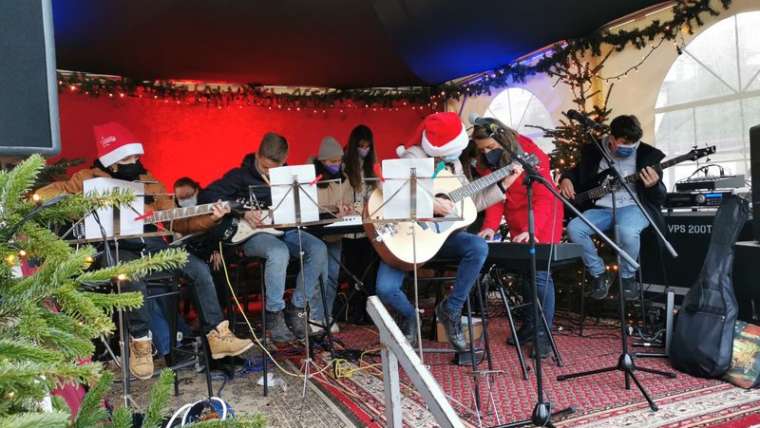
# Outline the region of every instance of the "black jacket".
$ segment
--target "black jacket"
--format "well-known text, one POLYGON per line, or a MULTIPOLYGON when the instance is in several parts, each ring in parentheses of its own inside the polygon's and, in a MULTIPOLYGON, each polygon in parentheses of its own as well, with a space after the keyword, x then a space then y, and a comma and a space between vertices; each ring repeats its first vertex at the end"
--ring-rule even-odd
POLYGON ((221 178, 208 185, 199 195, 199 203, 211 203, 219 200, 226 201, 248 201, 250 196, 249 189, 259 203, 260 207, 265 208, 270 206, 272 202, 271 197, 271 193, 267 183, 255 166, 255 154, 252 153, 245 156, 240 167, 230 170, 221 178))
MULTIPOLYGON (((565 172, 559 180, 567 178, 573 182, 576 192, 582 192, 598 185, 597 179, 600 163, 603 162, 601 154, 595 144, 588 143, 581 149, 581 160, 574 168, 565 172)), ((637 196, 655 222, 660 226, 664 225, 664 220, 661 213, 661 206, 665 201, 667 194, 666 188, 661 179, 656 185, 646 189, 640 179, 635 185, 637 196)), ((638 147, 636 154, 636 166, 637 172, 648 166, 654 166, 661 177, 663 172, 658 165, 665 156, 663 152, 650 145, 642 142, 638 147)))

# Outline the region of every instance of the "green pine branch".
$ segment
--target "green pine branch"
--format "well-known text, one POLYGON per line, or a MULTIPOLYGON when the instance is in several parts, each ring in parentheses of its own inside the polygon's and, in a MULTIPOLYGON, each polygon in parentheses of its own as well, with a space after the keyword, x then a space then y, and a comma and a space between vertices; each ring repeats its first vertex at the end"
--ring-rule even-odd
POLYGON ((33 343, 22 340, 18 340, 0 339, 0 358, 8 360, 42 362, 55 362, 60 361, 61 355, 55 352, 43 349, 33 343))
POLYGON ((64 428, 68 426, 69 414, 60 412, 53 412, 51 413, 20 413, 8 416, 0 417, 0 428, 64 428))
POLYGON ((25 204, 26 195, 34 184, 39 173, 45 165, 45 160, 39 155, 33 155, 20 163, 11 171, 0 173, 0 204, 3 208, 2 216, 13 214, 19 206, 25 204))
POLYGON ((177 269, 185 265, 187 261, 187 254, 184 250, 178 249, 168 249, 128 262, 121 262, 114 266, 86 272, 78 277, 77 281, 81 283, 104 283, 112 280, 120 275, 125 275, 127 280, 134 279, 140 279, 154 272, 161 271, 165 271, 177 269))
POLYGON ((108 414, 102 406, 103 399, 105 395, 111 388, 113 379, 113 375, 110 371, 105 371, 97 383, 88 391, 83 400, 78 411, 72 428, 89 428, 98 425, 108 419, 108 414))
POLYGON ((171 395, 171 391, 175 376, 174 371, 167 369, 163 369, 158 380, 152 387, 150 392, 148 408, 147 408, 143 422, 143 428, 160 428, 164 417, 168 415, 168 405, 171 395))

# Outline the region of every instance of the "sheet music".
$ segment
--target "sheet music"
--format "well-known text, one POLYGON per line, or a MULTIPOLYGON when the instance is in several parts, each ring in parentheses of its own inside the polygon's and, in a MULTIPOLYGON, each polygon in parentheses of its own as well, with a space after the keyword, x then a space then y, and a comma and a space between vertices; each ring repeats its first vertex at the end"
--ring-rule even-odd
MULTIPOLYGON (((135 219, 144 213, 144 183, 126 181, 103 177, 99 177, 83 181, 83 191, 85 195, 94 193, 99 194, 107 193, 116 188, 130 190, 136 195, 134 200, 128 205, 119 206, 119 236, 143 234, 144 221, 135 219)), ((98 216, 108 238, 114 237, 114 215, 112 207, 105 207, 97 210, 98 216)), ((95 239, 103 237, 100 228, 92 214, 85 217, 85 239, 95 239)))
POLYGON ((382 171, 384 179, 382 186, 384 203, 383 212, 383 219, 407 219, 411 217, 411 196, 409 178, 412 167, 416 169, 417 183, 416 201, 417 218, 433 218, 433 206, 432 179, 434 171, 434 159, 429 157, 424 159, 399 159, 383 160, 382 165, 382 171))
POLYGON ((296 222, 295 202, 291 186, 295 178, 300 185, 299 193, 302 222, 319 221, 319 207, 314 203, 318 201, 315 179, 316 175, 314 165, 305 165, 287 166, 269 169, 272 199, 273 219, 275 224, 291 224, 296 222))

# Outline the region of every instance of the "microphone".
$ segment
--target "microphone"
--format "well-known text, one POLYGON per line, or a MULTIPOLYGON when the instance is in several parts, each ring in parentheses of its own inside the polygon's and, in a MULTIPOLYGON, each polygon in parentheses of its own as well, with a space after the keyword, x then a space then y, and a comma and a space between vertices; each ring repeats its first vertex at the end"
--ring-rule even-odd
POLYGON ((585 127, 592 129, 603 129, 605 126, 601 124, 594 121, 586 115, 574 109, 571 109, 564 113, 569 119, 576 121, 585 127))

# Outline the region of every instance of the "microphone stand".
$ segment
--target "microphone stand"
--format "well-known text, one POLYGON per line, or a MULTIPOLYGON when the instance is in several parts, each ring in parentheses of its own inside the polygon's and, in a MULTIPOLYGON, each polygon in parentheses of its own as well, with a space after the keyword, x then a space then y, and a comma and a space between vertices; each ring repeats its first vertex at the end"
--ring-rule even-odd
MULTIPOLYGON (((558 376, 557 380, 559 381, 618 370, 624 371, 625 386, 627 390, 631 389, 630 380, 632 379, 646 400, 653 411, 657 411, 658 407, 652 399, 647 391, 635 375, 636 370, 672 378, 676 377, 675 373, 636 366, 633 355, 628 353, 628 335, 625 317, 625 299, 623 291, 623 284, 622 275, 618 273, 619 293, 619 319, 621 327, 621 352, 619 356, 617 365, 600 369, 558 376)), ((673 256, 678 257, 676 252, 658 228, 635 194, 615 166, 615 161, 607 149, 592 133, 591 129, 587 129, 587 133, 602 155, 613 176, 631 197, 634 202, 656 232, 673 256)), ((620 242, 619 227, 617 220, 617 209, 614 191, 612 197, 612 225, 616 242, 620 242)), ((622 265, 621 254, 618 250, 618 266, 622 265)), ((638 269, 638 263, 631 264, 638 269)))

